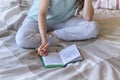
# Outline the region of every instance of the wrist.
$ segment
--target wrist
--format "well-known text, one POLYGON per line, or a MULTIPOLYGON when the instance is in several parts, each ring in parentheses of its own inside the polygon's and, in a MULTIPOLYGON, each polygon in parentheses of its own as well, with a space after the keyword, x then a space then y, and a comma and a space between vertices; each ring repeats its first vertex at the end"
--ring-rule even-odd
POLYGON ((43 40, 42 39, 41 44, 45 44, 49 42, 47 40, 43 40))
POLYGON ((46 43, 47 41, 46 35, 42 34, 41 37, 41 43, 46 43))

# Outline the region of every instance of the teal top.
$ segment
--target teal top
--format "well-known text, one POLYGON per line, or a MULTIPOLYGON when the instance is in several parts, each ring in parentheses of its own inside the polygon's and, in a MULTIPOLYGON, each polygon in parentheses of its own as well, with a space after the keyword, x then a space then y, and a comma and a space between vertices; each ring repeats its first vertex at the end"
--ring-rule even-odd
MULTIPOLYGON (((49 24, 54 23, 59 23, 65 21, 71 17, 72 15, 73 17, 73 13, 74 15, 76 8, 75 10, 76 5, 75 7, 75 1, 77 0, 51 0, 51 2, 50 2, 48 11, 46 19, 48 24, 51 23, 49 24)), ((40 0, 34 0, 34 2, 32 6, 28 12, 27 18, 28 17, 29 18, 35 19, 34 20, 38 21, 38 12, 39 8, 40 0)))

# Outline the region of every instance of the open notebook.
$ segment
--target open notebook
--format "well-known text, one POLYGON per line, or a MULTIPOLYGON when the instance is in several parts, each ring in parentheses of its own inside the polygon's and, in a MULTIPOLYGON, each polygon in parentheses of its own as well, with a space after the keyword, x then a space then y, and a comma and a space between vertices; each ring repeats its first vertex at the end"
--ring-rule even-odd
POLYGON ((44 67, 48 68, 63 67, 67 65, 69 63, 71 63, 83 60, 83 58, 80 52, 75 44, 72 45, 66 48, 61 50, 62 51, 56 52, 50 52, 48 56, 41 56, 41 57, 44 67))

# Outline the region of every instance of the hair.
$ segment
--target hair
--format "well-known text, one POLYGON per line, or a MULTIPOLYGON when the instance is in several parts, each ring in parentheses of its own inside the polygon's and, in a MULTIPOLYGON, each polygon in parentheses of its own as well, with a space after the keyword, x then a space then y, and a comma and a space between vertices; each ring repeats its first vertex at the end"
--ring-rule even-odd
POLYGON ((84 0, 76 0, 77 11, 77 15, 81 15, 78 13, 83 9, 84 5, 84 0))

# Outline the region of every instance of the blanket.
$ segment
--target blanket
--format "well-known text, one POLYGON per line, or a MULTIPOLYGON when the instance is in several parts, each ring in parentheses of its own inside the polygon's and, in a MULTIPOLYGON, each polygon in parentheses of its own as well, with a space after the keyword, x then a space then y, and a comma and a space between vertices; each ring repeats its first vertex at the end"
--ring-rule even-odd
MULTIPOLYGON (((4 15, 1 20, 0 31, 0 80, 120 80, 120 25, 119 20, 120 22, 120 17, 110 17, 104 18, 98 19, 100 18, 94 18, 100 25, 100 32, 98 37, 94 39, 87 40, 81 41, 66 42, 58 43, 57 45, 61 46, 63 48, 68 46, 72 44, 76 44, 80 50, 84 58, 84 60, 80 62, 72 63, 68 64, 65 68, 52 68, 48 69, 43 67, 42 63, 39 56, 36 56, 36 52, 38 52, 34 49, 23 49, 16 45, 15 38, 16 33, 25 17, 27 12, 23 7, 19 6, 6 13, 12 12, 10 11, 16 12, 12 16, 8 14, 4 15)), ((55 47, 55 46, 51 48, 51 49, 55 47)))

